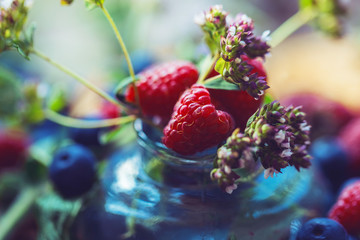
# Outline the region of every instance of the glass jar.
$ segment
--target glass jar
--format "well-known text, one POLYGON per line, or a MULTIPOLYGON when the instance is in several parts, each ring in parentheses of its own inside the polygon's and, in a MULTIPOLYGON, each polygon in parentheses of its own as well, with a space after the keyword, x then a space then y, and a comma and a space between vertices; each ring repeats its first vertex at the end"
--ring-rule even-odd
POLYGON ((105 240, 109 239, 166 240, 211 240, 239 239, 244 240, 289 239, 290 226, 292 222, 322 214, 326 201, 326 190, 312 168, 299 172, 291 167, 284 169, 283 173, 273 178, 264 179, 263 174, 258 175, 253 181, 241 183, 232 194, 225 193, 209 178, 216 152, 216 148, 190 157, 181 156, 166 148, 161 142, 161 134, 140 121, 136 121, 134 125, 138 136, 137 143, 124 147, 113 156, 109 162, 103 180, 104 197, 98 199, 88 206, 81 214, 82 231, 77 230, 77 234, 88 240, 97 239, 105 240))

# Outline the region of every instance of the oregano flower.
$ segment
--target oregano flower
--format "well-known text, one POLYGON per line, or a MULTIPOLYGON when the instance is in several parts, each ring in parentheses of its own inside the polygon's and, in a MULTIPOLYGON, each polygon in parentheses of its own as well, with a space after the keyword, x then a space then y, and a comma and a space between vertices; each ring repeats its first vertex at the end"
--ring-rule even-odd
POLYGON ((1 2, 0 7, 0 53, 4 51, 10 50, 14 48, 18 50, 20 54, 27 58, 29 53, 29 50, 33 43, 32 36, 32 30, 29 34, 25 32, 24 28, 27 21, 28 12, 31 5, 33 1, 27 0, 9 0, 7 1, 1 2))
POLYGON ((209 47, 212 53, 219 51, 220 45, 219 47, 220 38, 226 34, 227 28, 226 18, 228 13, 224 11, 222 5, 216 5, 211 7, 208 11, 203 12, 195 16, 195 22, 200 26, 203 31, 205 35, 205 41, 209 47))
POLYGON ((270 46, 267 43, 267 35, 270 33, 267 31, 260 37, 254 35, 254 24, 252 19, 245 15, 239 14, 235 19, 234 23, 229 26, 227 30, 226 36, 222 36, 220 42, 220 57, 215 66, 215 70, 220 73, 225 80, 238 86, 240 90, 247 91, 252 96, 257 99, 264 94, 264 91, 269 87, 264 79, 256 74, 250 74, 252 67, 247 63, 246 59, 259 57, 264 58, 269 51, 270 46))
POLYGON ((264 169, 264 176, 268 177, 281 172, 284 167, 293 166, 300 172, 300 168, 307 168, 312 164, 310 163, 311 157, 307 151, 310 144, 309 134, 310 128, 305 119, 305 113, 301 111, 301 107, 284 107, 275 101, 265 105, 256 112, 249 120, 244 133, 240 133, 239 129, 236 129, 223 146, 219 148, 216 159, 214 163, 214 168, 211 173, 211 178, 217 181, 222 189, 229 193, 236 189, 238 183, 241 178, 251 175, 257 168, 256 162, 259 161, 264 169))

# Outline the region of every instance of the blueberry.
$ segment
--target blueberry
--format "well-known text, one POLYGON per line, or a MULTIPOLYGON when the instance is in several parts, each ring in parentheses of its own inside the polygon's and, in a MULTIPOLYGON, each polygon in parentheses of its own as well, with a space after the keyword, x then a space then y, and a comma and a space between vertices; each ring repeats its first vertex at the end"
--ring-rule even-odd
POLYGON ((349 166, 348 168, 349 161, 349 157, 344 149, 335 138, 331 137, 324 137, 318 139, 314 141, 311 147, 310 152, 314 159, 315 164, 317 164, 326 178, 327 178, 331 185, 334 192, 336 192, 341 185, 347 178, 349 174, 349 166))
MULTIPOLYGON (((92 146, 100 146, 101 144, 99 140, 99 136, 101 131, 102 131, 102 128, 69 128, 69 137, 74 141, 77 143, 87 146, 91 147, 92 146)), ((89 120, 87 121, 101 120, 101 118, 100 117, 92 116, 88 116, 90 117, 86 117, 82 120, 89 120)))
POLYGON ((54 186, 57 191, 63 198, 68 199, 79 197, 85 193, 90 190, 93 185, 96 178, 95 164, 96 162, 95 156, 93 154, 90 150, 80 145, 68 145, 70 146, 63 147, 57 150, 54 155, 53 160, 49 168, 49 175, 52 182, 54 186))
POLYGON ((325 218, 315 218, 306 222, 300 229, 297 235, 296 240, 325 240, 323 239, 330 240, 348 240, 348 235, 346 231, 342 226, 342 225, 335 221, 331 219, 325 218))

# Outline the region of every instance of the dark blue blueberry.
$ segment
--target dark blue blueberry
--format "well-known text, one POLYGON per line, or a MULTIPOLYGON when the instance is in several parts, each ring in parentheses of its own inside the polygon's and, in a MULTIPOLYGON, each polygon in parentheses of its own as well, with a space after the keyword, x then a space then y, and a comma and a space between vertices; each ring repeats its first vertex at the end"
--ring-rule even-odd
MULTIPOLYGON (((154 57, 152 53, 146 50, 136 50, 131 53, 130 56, 135 74, 137 74, 142 71, 146 68, 153 64, 155 61, 154 57)), ((128 71, 128 67, 125 61, 123 64, 123 69, 124 67, 125 71, 128 71)))
MULTIPOLYGON (((100 137, 100 132, 104 129, 102 128, 69 128, 69 137, 74 141, 77 143, 87 146, 91 147, 92 146, 100 146, 101 144, 99 139, 100 137)), ((100 120, 103 118, 91 116, 83 118, 83 120, 92 121, 100 120)))
POLYGON ((346 231, 341 224, 331 219, 325 218, 315 218, 306 222, 300 229, 295 240, 348 240, 348 235, 346 231))
POLYGON ((313 162, 318 165, 324 175, 330 183, 333 191, 336 192, 343 182, 348 178, 349 174, 349 158, 346 152, 336 139, 332 137, 323 137, 325 138, 320 138, 314 141, 310 149, 310 153, 314 158, 313 162))
POLYGON ((54 155, 53 160, 49 168, 49 175, 52 182, 54 186, 57 191, 62 197, 67 199, 71 198, 75 198, 80 196, 90 190, 93 185, 96 178, 96 174, 95 165, 96 161, 95 157, 91 151, 85 147, 80 145, 68 145, 70 146, 63 147, 57 150, 54 155))

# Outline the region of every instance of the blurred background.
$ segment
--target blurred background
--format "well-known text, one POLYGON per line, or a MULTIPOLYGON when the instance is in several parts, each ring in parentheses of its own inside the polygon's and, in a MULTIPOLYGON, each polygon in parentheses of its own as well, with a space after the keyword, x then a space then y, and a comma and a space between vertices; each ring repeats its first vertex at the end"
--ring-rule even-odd
MULTIPOLYGON (((204 55, 207 51, 203 42, 201 30, 193 21, 195 15, 215 4, 223 4, 224 9, 230 9, 232 16, 242 11, 254 19, 257 35, 266 30, 272 31, 298 10, 298 1, 279 0, 269 1, 262 0, 244 1, 240 0, 234 1, 226 0, 221 2, 209 0, 188 1, 162 0, 127 0, 123 1, 107 0, 106 4, 121 32, 129 51, 134 55, 135 67, 150 61, 157 62, 173 59, 187 59, 195 61, 204 55)), ((360 103, 359 91, 360 87, 360 53, 359 49, 360 37, 359 17, 360 5, 359 1, 348 1, 349 7, 348 17, 345 21, 345 37, 338 39, 330 38, 308 26, 303 27, 284 42, 272 50, 266 61, 266 68, 273 96, 277 99, 299 92, 314 92, 344 103, 353 109, 357 108, 360 103)), ((59 1, 35 0, 28 22, 36 22, 35 47, 55 60, 68 66, 81 75, 107 87, 118 81, 126 75, 126 65, 123 55, 109 26, 99 9, 88 11, 85 7, 83 1, 75 1, 71 6, 61 6, 59 1)), ((12 59, 19 64, 47 81, 60 85, 73 85, 72 79, 33 56, 30 62, 23 61, 13 53, 6 53, 1 56, 2 61, 8 62, 12 59)), ((77 88, 71 87, 68 91, 78 91, 83 88, 74 83, 77 88)))
MULTIPOLYGON (((325 136, 332 136, 336 141, 322 141, 315 143, 312 152, 320 166, 324 166, 324 173, 336 191, 346 178, 360 175, 360 151, 354 148, 344 150, 333 147, 339 139, 346 146, 358 146, 360 139, 360 130, 353 130, 352 126, 356 129, 360 128, 360 1, 356 0, 349 1, 343 0, 344 4, 348 4, 348 15, 344 22, 344 36, 340 38, 332 38, 306 24, 283 42, 271 50, 265 61, 265 67, 268 74, 269 94, 286 105, 303 105, 309 121, 313 127, 312 140, 325 136), (358 172, 350 174, 345 162, 348 152, 352 157, 352 168, 358 172), (354 119, 358 119, 353 125, 343 130, 341 129, 354 119), (356 131, 357 136, 347 137, 356 131), (340 179, 332 178, 336 174, 340 179), (336 152, 329 150, 340 149, 336 152)), ((221 1, 209 0, 106 0, 105 5, 113 17, 123 37, 131 56, 136 73, 154 63, 175 59, 185 59, 196 63, 208 53, 200 27, 194 23, 194 16, 215 4, 220 4, 234 16, 238 13, 245 13, 254 20, 257 36, 268 29, 272 32, 300 9, 297 0, 225 0, 221 1)), ((99 9, 87 10, 82 0, 76 0, 69 6, 61 6, 60 1, 34 0, 28 23, 34 23, 36 27, 34 42, 35 48, 112 94, 116 85, 129 75, 124 56, 108 23, 99 9)), ((40 148, 49 149, 48 145, 56 145, 53 126, 47 120, 39 132, 36 125, 43 119, 36 119, 42 106, 40 100, 30 96, 45 98, 49 92, 65 101, 62 106, 55 105, 52 110, 64 109, 66 115, 81 117, 99 113, 102 108, 103 100, 65 74, 34 55, 30 61, 24 60, 15 50, 0 54, 0 79, 5 81, 0 82, 0 113, 8 114, 18 111, 14 98, 18 94, 22 94, 19 88, 29 89, 24 100, 31 100, 30 123, 36 123, 35 127, 31 125, 31 141, 36 142, 45 135, 53 137, 55 140, 39 144, 40 148), (19 84, 7 85, 7 80, 15 76, 19 84), (56 90, 62 90, 59 97, 56 90), (33 89, 37 93, 31 95, 33 89), (31 88, 34 83, 36 88, 31 88)), ((6 210, 21 188, 25 186, 24 182, 14 184, 5 182, 0 174, 0 216, 6 210), (9 198, 3 198, 2 191, 12 185, 14 190, 9 198)), ((32 238, 14 235, 11 239, 36 239, 36 230, 32 238)), ((28 142, 21 136, 22 141, 20 147, 27 150, 28 142)), ((3 142, 4 150, 10 138, 6 134, 3 142)), ((93 152, 103 154, 107 149, 102 152, 96 147, 93 152)), ((6 119, 0 119, 0 131, 2 126, 6 119)), ((45 169, 42 174, 46 179, 45 169)), ((46 215, 44 222, 49 221, 46 215)), ((20 136, 21 133, 11 135, 20 136)), ((31 231, 35 228, 30 226, 31 231)))

